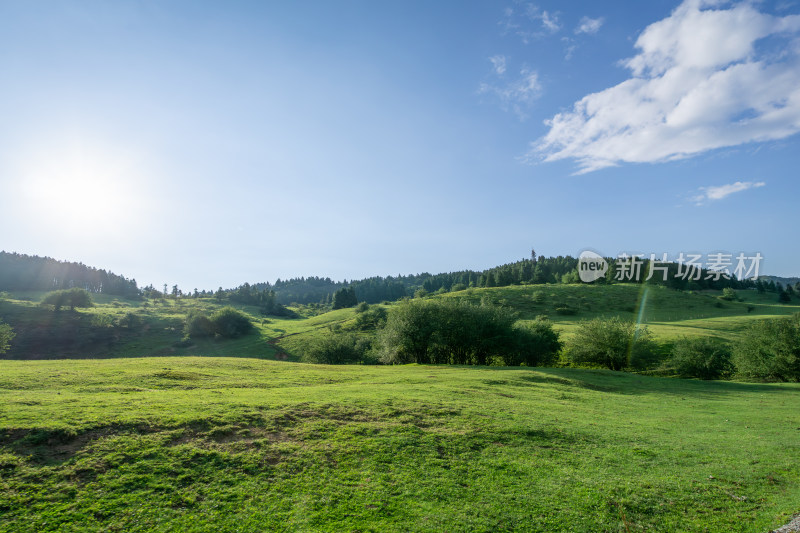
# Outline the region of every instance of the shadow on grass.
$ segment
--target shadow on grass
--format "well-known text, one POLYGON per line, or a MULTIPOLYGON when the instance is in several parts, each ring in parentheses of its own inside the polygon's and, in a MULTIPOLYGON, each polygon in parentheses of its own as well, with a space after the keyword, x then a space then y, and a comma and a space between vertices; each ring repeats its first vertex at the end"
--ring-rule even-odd
POLYGON ((714 396, 746 393, 755 394, 800 394, 800 384, 792 383, 751 383, 728 381, 714 381, 646 376, 632 373, 597 369, 532 367, 473 367, 510 374, 504 381, 509 385, 540 384, 553 384, 624 395, 651 394, 655 393, 682 396, 704 397, 713 400, 714 396))

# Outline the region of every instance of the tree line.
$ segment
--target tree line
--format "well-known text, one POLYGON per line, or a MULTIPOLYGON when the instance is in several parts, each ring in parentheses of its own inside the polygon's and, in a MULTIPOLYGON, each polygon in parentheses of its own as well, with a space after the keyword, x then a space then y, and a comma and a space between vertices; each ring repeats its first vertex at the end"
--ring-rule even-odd
POLYGON ((50 258, 0 251, 0 290, 9 291, 46 291, 79 288, 95 293, 101 293, 131 298, 139 297, 140 293, 135 279, 129 279, 104 270, 87 266, 80 263, 61 261, 50 258))
MULTIPOLYGON (((337 307, 336 294, 344 289, 353 289, 356 302, 378 303, 384 301, 394 301, 419 294, 464 290, 471 287, 501 287, 524 284, 567 283, 579 283, 578 260, 572 256, 538 257, 534 253, 528 258, 480 271, 467 270, 435 274, 425 273, 391 276, 377 276, 356 280, 333 281, 330 277, 302 277, 250 284, 246 283, 232 289, 182 291, 176 284, 170 288, 165 283, 162 290, 150 285, 139 289, 135 280, 77 263, 57 261, 51 258, 0 252, 0 290, 14 291, 29 290, 49 291, 77 287, 91 292, 115 295, 131 298, 142 296, 150 298, 214 297, 244 304, 258 305, 272 314, 284 314, 285 306, 292 304, 316 304, 337 307)), ((800 287, 783 287, 771 280, 739 280, 715 276, 707 270, 702 269, 696 279, 678 277, 678 264, 668 263, 666 280, 659 274, 646 281, 653 264, 648 260, 643 260, 639 278, 627 282, 656 284, 682 290, 722 289, 728 287, 735 289, 755 288, 761 291, 775 291, 784 302, 790 300, 800 287)), ((616 283, 617 259, 608 258, 609 266, 606 276, 594 283, 616 283)))

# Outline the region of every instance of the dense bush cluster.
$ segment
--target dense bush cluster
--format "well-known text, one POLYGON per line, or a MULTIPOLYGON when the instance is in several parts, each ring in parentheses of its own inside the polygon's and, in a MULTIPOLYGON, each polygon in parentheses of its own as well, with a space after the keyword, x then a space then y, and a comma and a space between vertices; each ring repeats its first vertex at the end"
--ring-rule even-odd
POLYGON ((750 326, 735 347, 733 354, 733 361, 739 374, 744 378, 772 381, 800 381, 800 314, 796 314, 792 317, 760 321, 750 326))
POLYGON ((378 362, 371 354, 371 344, 369 340, 350 332, 341 333, 332 331, 316 339, 308 348, 302 358, 304 362, 323 364, 373 364, 378 362))
POLYGON ((189 338, 197 338, 213 336, 217 336, 225 338, 235 338, 246 334, 253 330, 253 326, 248 316, 230 306, 226 306, 213 313, 210 317, 199 311, 190 312, 187 316, 184 327, 184 335, 189 338))
POLYGON ((529 326, 515 326, 516 317, 505 309, 484 305, 476 305, 448 300, 412 300, 403 302, 390 312, 387 321, 379 336, 381 361, 388 364, 405 363, 478 365, 495 364, 540 366, 552 363, 561 345, 557 334, 548 322, 539 319, 529 326))
POLYGON ((609 319, 597 319, 581 322, 567 344, 565 350, 566 360, 573 364, 599 366, 619 371, 626 368, 643 369, 653 365, 657 356, 654 343, 646 326, 637 325, 632 321, 616 317, 609 319))
POLYGON ((14 338, 15 334, 12 329, 10 325, 0 322, 0 354, 4 353, 9 349, 11 340, 14 338))
POLYGON ((42 304, 48 305, 52 305, 55 311, 59 311, 63 307, 69 307, 71 311, 77 308, 84 308, 91 307, 93 304, 90 294, 85 289, 73 288, 72 289, 58 290, 47 293, 42 300, 42 304))
POLYGON ((356 314, 355 325, 356 329, 363 331, 380 329, 385 325, 388 318, 388 312, 384 307, 376 306, 371 306, 365 302, 363 302, 356 307, 357 316, 356 314))
POLYGON ((666 364, 667 368, 682 377, 694 377, 707 380, 728 377, 734 369, 731 359, 731 350, 726 344, 709 337, 700 337, 702 338, 682 339, 675 343, 669 360, 666 364))

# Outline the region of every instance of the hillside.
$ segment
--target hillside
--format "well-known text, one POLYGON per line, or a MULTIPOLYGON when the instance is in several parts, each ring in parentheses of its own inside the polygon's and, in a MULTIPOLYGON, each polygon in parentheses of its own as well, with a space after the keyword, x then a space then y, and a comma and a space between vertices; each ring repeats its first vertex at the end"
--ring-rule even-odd
POLYGON ((323 366, 224 358, 134 358, 125 360, 0 362, 0 508, 3 514, 0 531, 328 531, 634 531, 683 532, 688 531, 765 532, 787 521, 800 498, 798 385, 764 385, 651 378, 614 372, 565 369, 323 366))
MULTIPOLYGON (((232 304, 249 314, 256 328, 255 334, 232 340, 195 340, 189 343, 183 342, 183 324, 186 314, 192 310, 210 311, 231 303, 210 298, 148 299, 126 299, 94 294, 96 307, 56 313, 38 305, 43 292, 14 293, 0 302, 0 317, 14 327, 17 336, 5 358, 21 359, 188 355, 218 356, 225 355, 275 359, 279 354, 293 360, 300 358, 307 343, 332 326, 352 328, 356 314, 353 309, 327 311, 306 307, 296 307, 297 319, 262 315, 257 306, 232 304)), ((800 300, 795 299, 789 304, 779 304, 774 293, 759 293, 753 290, 736 291, 741 301, 721 301, 719 291, 684 292, 659 286, 625 285, 548 284, 473 289, 432 295, 426 297, 465 300, 478 303, 483 300, 512 309, 524 321, 543 315, 548 316, 566 337, 581 320, 602 316, 620 316, 638 320, 652 330, 657 341, 666 346, 683 336, 712 336, 731 341, 736 340, 746 326, 754 320, 787 315, 800 311, 800 300)))
POLYGON ((785 287, 790 285, 795 287, 800 281, 800 277, 791 277, 769 276, 762 276, 760 277, 766 281, 772 280, 776 283, 781 283, 785 287))

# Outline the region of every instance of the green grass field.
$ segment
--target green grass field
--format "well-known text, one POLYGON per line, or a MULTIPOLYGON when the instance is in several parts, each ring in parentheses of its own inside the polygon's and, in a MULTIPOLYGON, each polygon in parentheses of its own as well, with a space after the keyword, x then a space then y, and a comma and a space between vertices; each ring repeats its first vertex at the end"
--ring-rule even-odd
MULTIPOLYGON (((670 379, 586 369, 412 366, 329 366, 297 364, 310 342, 331 328, 354 329, 355 309, 327 311, 297 306, 298 318, 262 317, 254 307, 236 306, 250 315, 256 331, 236 339, 183 340, 183 320, 191 309, 216 310, 221 304, 212 299, 129 301, 98 295, 93 308, 57 313, 37 305, 43 293, 13 294, 0 301, 0 316, 18 332, 0 368, 0 531, 619 531, 770 531, 800 511, 800 396, 799 384, 753 384, 670 379)), ((682 336, 712 336, 735 343, 752 321, 800 312, 798 304, 777 304, 775 294, 739 290, 740 301, 722 301, 717 293, 685 293, 657 287, 564 285, 541 285, 466 290, 427 297, 484 301, 515 310, 522 321, 546 314, 566 339, 581 320, 618 315, 648 325, 664 350, 682 336)))
POLYGON ((415 366, 383 367, 302 365, 251 359, 174 357, 91 360, 0 361, 0 531, 661 531, 767 531, 788 521, 800 501, 800 385, 689 381, 592 370, 415 366))

